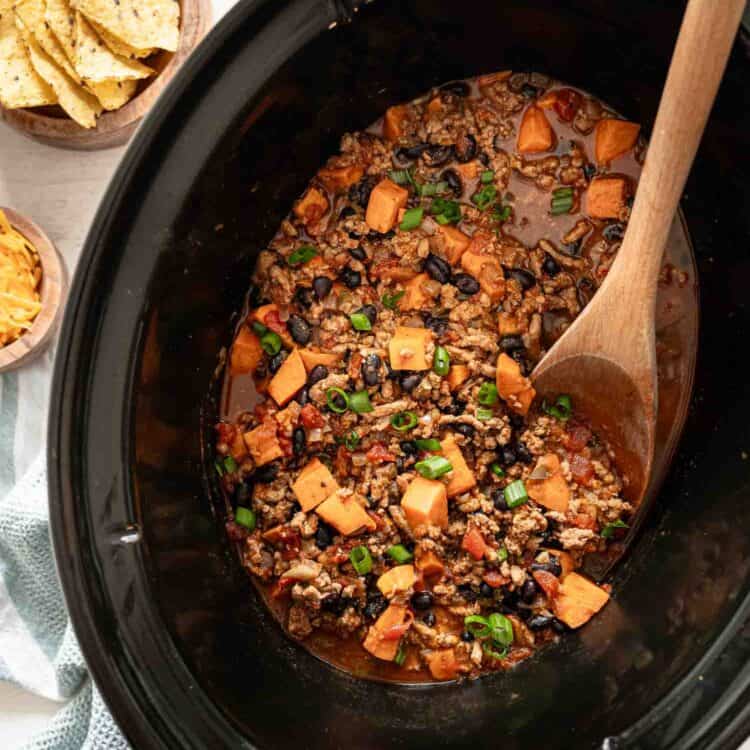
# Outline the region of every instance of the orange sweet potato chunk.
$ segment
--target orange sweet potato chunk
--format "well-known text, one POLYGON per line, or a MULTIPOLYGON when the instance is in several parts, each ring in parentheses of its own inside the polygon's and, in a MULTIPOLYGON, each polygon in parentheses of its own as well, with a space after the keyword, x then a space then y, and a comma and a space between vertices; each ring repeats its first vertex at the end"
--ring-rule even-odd
POLYGON ((499 394, 513 410, 522 415, 526 415, 530 406, 534 399, 536 392, 529 379, 522 375, 519 364, 503 352, 498 356, 496 375, 496 384, 499 394))
POLYGON ((383 129, 383 135, 388 140, 394 141, 406 134, 405 123, 409 117, 409 109, 407 105, 396 105, 387 109, 384 116, 383 129))
POLYGON ((440 575, 444 572, 445 566, 433 550, 426 550, 418 544, 415 550, 415 567, 425 576, 431 576, 440 575))
POLYGON ((450 680, 456 678, 459 671, 460 665, 456 658, 455 653, 453 648, 429 651, 425 656, 428 667, 432 676, 437 680, 450 680))
POLYGON ((253 373, 263 358, 264 352, 261 346, 259 337, 252 331, 243 325, 233 343, 230 358, 230 374, 234 375, 253 373))
POLYGON ((309 372, 317 365, 322 365, 328 367, 335 367, 340 360, 341 355, 334 352, 327 352, 311 349, 300 349, 299 353, 306 371, 309 372))
POLYGON ((316 224, 329 209, 329 203, 327 198, 321 190, 313 186, 309 188, 300 200, 295 205, 293 210, 294 214, 306 224, 316 224))
POLYGON ((431 369, 431 363, 427 356, 427 346, 432 338, 432 333, 429 329, 400 326, 395 329, 389 344, 389 355, 391 368, 395 370, 405 370, 422 371, 431 369))
POLYGON ((517 143, 519 153, 537 153, 551 150, 554 143, 554 133, 543 111, 537 106, 532 104, 525 111, 520 124, 517 143))
POLYGON ((409 629, 413 620, 413 616, 406 606, 397 604, 390 604, 374 624, 370 627, 362 646, 374 656, 385 661, 393 661, 398 651, 401 636, 409 629))
POLYGON ((470 244, 471 238, 453 226, 447 225, 438 225, 437 234, 442 243, 442 248, 447 260, 451 265, 455 265, 460 261, 461 257, 470 244))
POLYGON ((470 376, 470 371, 468 366, 464 364, 458 364, 454 365, 451 365, 449 372, 447 376, 447 380, 450 390, 453 391, 460 387, 470 376))
POLYGON ((307 380, 307 374, 299 350, 294 349, 290 355, 286 358, 280 368, 271 380, 268 386, 268 393, 279 406, 284 406, 305 384, 307 380))
POLYGON ((316 513, 327 523, 333 526, 344 536, 354 535, 364 530, 373 531, 376 527, 375 521, 367 514, 359 496, 344 490, 338 490, 316 507, 316 513))
POLYGON ((368 203, 365 218, 367 225, 372 229, 381 233, 385 233, 391 230, 397 222, 400 209, 405 208, 408 198, 408 191, 387 178, 383 178, 372 190, 368 203))
POLYGON ((476 486, 476 479, 473 473, 469 468, 463 456, 460 448, 455 441, 453 434, 448 434, 441 442, 442 455, 452 464, 453 469, 447 476, 449 481, 446 490, 449 498, 463 493, 476 486))
POLYGON ((595 158, 598 163, 608 163, 614 159, 627 153, 636 143, 640 129, 640 124, 613 118, 601 119, 597 124, 595 135, 595 158))
POLYGON ((444 529, 448 527, 448 508, 446 486, 438 480, 432 480, 417 476, 412 480, 402 498, 401 505, 411 529, 428 524, 437 526, 444 529))
POLYGON ((505 282, 503 273, 498 259, 492 256, 474 253, 469 249, 461 255, 461 265, 464 271, 475 278, 479 283, 481 288, 490 298, 492 302, 497 302, 505 296, 505 282))
POLYGON ((284 454, 277 438, 277 431, 276 424, 270 420, 261 424, 249 432, 244 433, 243 438, 249 452, 258 467, 282 457, 284 454))
POLYGON ((469 162, 456 164, 454 168, 458 171, 463 181, 470 181, 476 179, 480 170, 480 166, 478 161, 474 160, 469 162))
POLYGON ((515 315, 503 311, 498 314, 498 332, 501 337, 508 335, 518 334, 520 331, 520 325, 515 315))
POLYGON ((319 171, 318 176, 323 183, 329 190, 339 192, 344 191, 361 179, 364 173, 364 167, 357 165, 349 165, 349 166, 334 168, 324 168, 319 171))
POLYGON ((529 496, 538 503, 551 510, 562 512, 567 512, 570 496, 570 491, 567 483, 561 472, 560 460, 556 454, 552 453, 543 456, 538 459, 534 472, 548 474, 543 478, 526 480, 525 484, 529 496))
POLYGON ((577 573, 570 572, 561 584, 554 606, 556 616, 572 628, 577 628, 585 624, 590 618, 604 607, 609 599, 609 594, 597 585, 577 573))
POLYGON ((383 595, 389 598, 393 597, 396 593, 402 593, 411 589, 416 581, 416 573, 413 565, 408 564, 399 565, 383 573, 378 579, 376 585, 383 595))
POLYGON ((618 218, 626 203, 628 191, 628 184, 624 177, 613 176, 595 178, 589 185, 586 195, 586 210, 589 216, 602 219, 613 218, 618 218))
POLYGON ((429 281, 430 276, 426 273, 420 273, 406 281, 404 285, 404 294, 398 302, 399 309, 403 311, 418 310, 433 305, 433 300, 424 291, 422 287, 425 282, 429 281))
POLYGON ((328 468, 317 458, 313 458, 302 470, 291 487, 303 511, 307 512, 315 508, 333 493, 338 491, 340 487, 328 468))

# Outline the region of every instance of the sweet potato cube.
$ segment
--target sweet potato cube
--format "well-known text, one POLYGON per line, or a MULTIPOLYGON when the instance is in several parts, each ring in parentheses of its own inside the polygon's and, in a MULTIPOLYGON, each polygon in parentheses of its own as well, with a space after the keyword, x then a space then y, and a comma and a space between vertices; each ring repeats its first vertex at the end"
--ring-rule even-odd
POLYGON ((478 161, 474 160, 466 163, 457 163, 454 168, 458 171, 463 181, 470 181, 477 178, 480 170, 480 166, 478 161))
POLYGON ((547 475, 536 479, 529 478, 525 483, 528 494, 533 500, 551 510, 566 513, 570 498, 570 491, 567 483, 561 472, 560 460, 556 454, 550 453, 539 458, 533 473, 547 475))
POLYGON ((350 165, 345 167, 333 168, 323 168, 318 173, 318 177, 329 190, 337 192, 342 192, 346 190, 361 179, 364 173, 364 167, 357 165, 350 165))
POLYGON ((268 385, 268 393, 279 406, 284 406, 305 384, 307 380, 307 374, 299 350, 294 349, 291 354, 287 357, 268 385))
POLYGON ((285 345, 289 348, 293 348, 294 342, 285 324, 281 323, 280 318, 278 321, 277 330, 269 325, 268 316, 278 319, 279 309, 277 305, 272 303, 261 306, 252 311, 249 316, 251 321, 255 321, 259 322, 275 332, 279 335, 285 345))
POLYGON ((613 118, 604 118, 597 123, 595 135, 595 158, 598 163, 608 163, 614 159, 627 153, 636 143, 640 129, 640 124, 613 118))
POLYGON ((448 527, 448 510, 446 486, 438 480, 432 480, 417 476, 412 480, 402 498, 401 505, 411 529, 428 524, 437 526, 444 529, 448 527))
POLYGON ((386 233, 394 227, 398 219, 399 209, 405 208, 408 200, 408 191, 387 178, 383 178, 372 190, 368 203, 365 218, 367 225, 372 229, 381 233, 386 233))
POLYGON ((442 248, 448 262, 452 265, 456 265, 460 260, 462 255, 466 250, 470 244, 471 238, 453 226, 447 225, 438 225, 437 234, 442 243, 442 248))
POLYGON ((520 414, 525 415, 534 399, 536 392, 531 385, 530 380, 522 375, 519 364, 504 352, 498 356, 496 375, 496 384, 499 394, 513 410, 520 414))
POLYGON ((399 309, 403 311, 414 310, 418 310, 434 304, 432 299, 424 291, 422 287, 425 282, 429 281, 429 276, 425 273, 420 273, 407 281, 404 285, 404 295, 399 299, 398 304, 399 309))
POLYGON ((375 522, 367 513, 359 497, 346 490, 338 490, 316 507, 316 513, 327 523, 333 526, 344 536, 354 535, 364 530, 373 531, 376 527, 375 522))
POLYGON ((425 550, 418 544, 415 551, 415 566, 425 577, 434 576, 443 574, 445 568, 443 563, 438 557, 433 550, 425 550))
POLYGON ((588 215, 594 218, 618 218, 622 210, 625 206, 628 192, 628 186, 625 178, 617 176, 595 178, 590 184, 586 193, 586 208, 588 215))
POLYGON ((451 366, 447 376, 447 380, 450 390, 454 391, 460 387, 470 376, 470 371, 468 366, 464 364, 451 365, 451 366))
POLYGON ((262 423, 257 427, 243 435, 244 441, 257 467, 261 466, 284 456, 284 453, 278 441, 276 424, 270 420, 262 423))
POLYGON ((383 136, 388 140, 395 141, 406 133, 405 124, 409 117, 409 109, 407 105, 396 105, 387 109, 384 116, 383 127, 383 136))
POLYGON ((520 124, 517 143, 519 153, 537 153, 551 150, 554 143, 554 133, 543 111, 537 106, 532 104, 525 111, 520 124))
POLYGON ((520 325, 515 315, 503 311, 498 314, 498 332, 501 337, 511 335, 518 334, 520 331, 520 325))
POLYGON ((383 595, 391 599, 395 594, 405 592, 412 588, 416 580, 416 573, 413 565, 409 564, 405 564, 394 567, 383 574, 378 579, 376 585, 383 595))
POLYGON ((370 628, 363 643, 363 647, 374 656, 385 661, 393 661, 398 651, 401 637, 409 628, 413 620, 413 616, 406 606, 397 604, 390 604, 370 628))
POLYGON ((432 650, 425 655, 428 667, 432 676, 437 680, 450 680, 456 678, 459 670, 460 665, 455 656, 454 648, 432 650))
POLYGON ((235 460, 239 462, 247 456, 248 450, 241 432, 237 431, 231 441, 230 446, 230 453, 235 460))
POLYGON ((492 302, 497 302, 505 296, 505 284, 504 275, 498 259, 492 256, 477 254, 468 249, 461 257, 461 267, 478 281, 482 290, 489 296, 492 302))
POLYGON ((313 458, 302 470, 291 487, 303 511, 307 512, 315 508, 333 493, 338 491, 340 487, 328 468, 317 458, 313 458))
POLYGON ((609 600, 609 594, 597 585, 575 572, 570 572, 560 586, 558 595, 554 603, 555 615, 572 628, 578 628, 587 622, 591 617, 602 609, 609 600))
POLYGON ((452 464, 453 469, 447 476, 449 481, 446 489, 448 497, 452 497, 463 493, 476 486, 476 479, 473 473, 469 468, 463 456, 460 448, 456 442, 453 434, 448 434, 441 442, 442 455, 452 464))
POLYGON ((242 326, 233 343, 231 351, 230 362, 230 373, 232 376, 254 372, 264 356, 264 352, 261 346, 259 337, 252 331, 246 327, 242 326))
POLYGON ((389 344, 390 367, 395 370, 404 370, 421 371, 431 369, 431 364, 427 356, 427 345, 432 339, 432 332, 428 329, 399 326, 395 330, 389 344))
POLYGON ((327 198, 321 190, 315 187, 310 187, 300 200, 296 203, 293 210, 294 214, 306 224, 316 224, 329 209, 329 203, 327 198))
POLYGON ((341 355, 334 352, 325 352, 312 349, 300 349, 299 353, 305 368, 308 373, 317 365, 322 365, 329 368, 336 366, 340 360, 341 355))

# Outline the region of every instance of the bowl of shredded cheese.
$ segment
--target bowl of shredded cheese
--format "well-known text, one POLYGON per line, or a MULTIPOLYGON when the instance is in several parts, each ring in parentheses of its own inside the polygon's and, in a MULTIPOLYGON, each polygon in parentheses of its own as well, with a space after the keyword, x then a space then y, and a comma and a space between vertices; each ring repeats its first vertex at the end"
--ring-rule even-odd
POLYGON ((0 372, 4 372, 26 363, 42 351, 50 341, 58 320, 65 289, 65 272, 61 259, 54 245, 39 227, 13 210, 0 207, 0 372))

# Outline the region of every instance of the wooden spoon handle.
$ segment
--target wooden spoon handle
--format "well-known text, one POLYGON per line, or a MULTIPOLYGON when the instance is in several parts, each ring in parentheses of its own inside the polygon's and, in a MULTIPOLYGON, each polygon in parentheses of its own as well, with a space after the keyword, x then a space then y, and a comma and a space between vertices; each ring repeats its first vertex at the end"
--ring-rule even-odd
POLYGON ((629 310, 629 317, 639 313, 643 316, 637 321, 630 317, 631 327, 642 321, 647 323, 653 318, 657 284, 663 251, 680 198, 719 85, 745 5, 745 0, 690 0, 685 13, 662 96, 626 235, 611 274, 622 295, 622 307, 629 310))

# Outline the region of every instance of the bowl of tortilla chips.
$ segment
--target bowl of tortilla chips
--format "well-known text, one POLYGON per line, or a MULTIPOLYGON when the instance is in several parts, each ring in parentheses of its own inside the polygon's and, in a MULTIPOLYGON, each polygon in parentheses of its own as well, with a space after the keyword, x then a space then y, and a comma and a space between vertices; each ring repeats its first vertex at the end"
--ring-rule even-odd
POLYGON ((160 92, 208 29, 211 10, 208 0, 23 0, 0 0, 0 117, 14 127, 36 139, 52 145, 83 149, 105 148, 125 143, 160 92))

